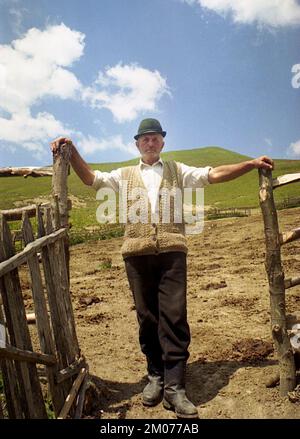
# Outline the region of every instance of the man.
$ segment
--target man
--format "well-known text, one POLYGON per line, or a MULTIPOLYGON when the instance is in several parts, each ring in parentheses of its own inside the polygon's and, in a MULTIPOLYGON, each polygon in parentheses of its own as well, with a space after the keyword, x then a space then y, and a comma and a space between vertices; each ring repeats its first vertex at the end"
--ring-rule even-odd
MULTIPOLYGON (((162 194, 164 189, 170 191, 186 187, 195 188, 234 179, 256 168, 273 169, 273 161, 266 156, 236 164, 213 167, 196 168, 172 161, 164 162, 160 157, 160 153, 163 148, 166 133, 157 119, 145 119, 139 125, 138 132, 134 137, 141 157, 138 165, 114 170, 109 173, 92 170, 79 154, 75 146, 71 143, 72 153, 70 161, 73 168, 83 182, 97 190, 102 187, 109 187, 117 191, 126 182, 128 212, 132 206, 133 201, 131 195, 136 188, 146 189, 148 197, 148 206, 150 210, 149 221, 137 223, 128 222, 126 226, 122 253, 129 283, 134 298, 139 326, 139 338, 141 349, 147 359, 148 383, 143 391, 143 403, 147 406, 153 406, 163 400, 164 408, 174 410, 178 418, 198 418, 197 409, 187 397, 185 391, 185 370, 189 354, 190 332, 187 320, 186 297, 186 282, 187 274, 186 261, 187 247, 184 222, 175 222, 174 215, 170 215, 170 222, 162 222, 162 212, 167 202, 162 194)), ((71 140, 64 138, 58 138, 52 142, 52 150, 56 150, 61 144, 71 140)), ((174 214, 174 204, 171 203, 171 213, 174 214)))

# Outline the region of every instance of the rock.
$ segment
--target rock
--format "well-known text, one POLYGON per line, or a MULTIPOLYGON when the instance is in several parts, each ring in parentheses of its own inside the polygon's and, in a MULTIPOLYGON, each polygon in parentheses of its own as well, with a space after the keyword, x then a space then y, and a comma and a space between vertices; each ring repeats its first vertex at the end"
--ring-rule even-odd
POLYGON ((204 289, 208 290, 209 289, 215 289, 226 288, 227 286, 227 284, 225 280, 221 280, 220 282, 211 282, 204 287, 204 289))
POLYGON ((278 385, 280 380, 280 376, 278 372, 268 377, 265 382, 265 386, 268 388, 270 388, 274 387, 278 385))
POLYGON ((97 303, 101 302, 101 299, 99 297, 95 296, 85 297, 83 296, 79 298, 79 304, 83 305, 85 307, 92 305, 93 303, 97 303))

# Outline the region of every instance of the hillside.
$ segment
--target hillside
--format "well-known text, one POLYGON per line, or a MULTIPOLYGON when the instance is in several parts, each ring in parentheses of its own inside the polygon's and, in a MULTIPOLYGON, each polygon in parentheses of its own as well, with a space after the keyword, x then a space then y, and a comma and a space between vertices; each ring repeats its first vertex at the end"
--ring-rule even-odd
MULTIPOLYGON (((219 207, 258 207, 258 180, 257 171, 254 170, 237 180, 217 185, 208 186, 205 190, 205 205, 219 207)), ((19 177, 1 178, 0 193, 0 209, 6 209, 29 204, 34 201, 47 199, 51 190, 51 176, 37 179, 30 178, 23 180, 19 177)), ((96 222, 95 213, 98 203, 95 199, 95 192, 83 184, 72 169, 69 178, 69 191, 73 204, 73 208, 71 212, 71 221, 73 225, 73 232, 92 229, 100 229, 96 222)), ((167 160, 172 159, 193 166, 199 167, 208 165, 215 166, 243 161, 250 158, 219 147, 205 147, 190 150, 170 151, 162 153, 162 159, 167 160)), ((274 176, 300 171, 300 160, 292 160, 276 159, 275 164, 274 176)), ((278 189, 275 196, 278 201, 288 197, 300 197, 299 183, 278 189)), ((91 164, 91 168, 109 172, 116 168, 138 163, 138 158, 124 162, 91 164)))

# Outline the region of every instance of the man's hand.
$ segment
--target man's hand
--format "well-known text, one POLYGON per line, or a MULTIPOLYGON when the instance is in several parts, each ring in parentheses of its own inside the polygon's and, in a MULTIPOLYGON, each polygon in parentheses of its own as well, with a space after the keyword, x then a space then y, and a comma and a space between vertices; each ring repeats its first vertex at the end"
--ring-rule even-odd
POLYGON ((64 137, 60 137, 58 138, 57 138, 50 143, 51 149, 54 154, 58 152, 60 147, 61 146, 67 143, 68 143, 74 146, 71 139, 64 137))
POLYGON ((258 169, 261 168, 269 170, 273 170, 274 168, 274 161, 270 158, 266 156, 262 156, 253 160, 252 161, 254 168, 258 169))
POLYGON ((58 137, 50 143, 51 149, 54 155, 59 153, 60 149, 63 145, 68 144, 71 146, 70 151, 70 158, 69 156, 70 163, 76 173, 85 185, 92 186, 95 176, 94 171, 90 167, 84 160, 80 155, 73 143, 71 139, 64 137, 58 137))

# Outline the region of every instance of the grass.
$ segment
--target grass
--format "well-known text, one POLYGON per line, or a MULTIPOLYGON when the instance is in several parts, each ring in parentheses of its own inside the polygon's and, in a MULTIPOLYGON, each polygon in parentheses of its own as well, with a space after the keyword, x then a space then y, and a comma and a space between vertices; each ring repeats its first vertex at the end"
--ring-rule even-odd
POLYGON ((112 262, 111 258, 107 258, 101 262, 97 268, 101 269, 99 270, 103 270, 110 269, 112 266, 112 262))
POLYGON ((99 227, 99 230, 89 231, 84 231, 84 225, 81 231, 78 227, 77 231, 71 230, 70 235, 69 233, 70 239, 70 245, 74 245, 90 241, 97 240, 102 240, 109 239, 115 237, 119 237, 123 236, 124 231, 124 227, 121 225, 111 226, 107 226, 99 227))
MULTIPOLYGON (((99 202, 95 198, 96 194, 94 190, 84 185, 72 170, 68 179, 69 194, 72 199, 73 205, 70 215, 70 222, 72 226, 70 233, 71 244, 81 243, 91 239, 104 239, 116 236, 121 236, 123 232, 123 226, 99 224, 96 219, 96 212, 99 202)), ((205 205, 221 209, 232 208, 259 208, 258 193, 258 172, 254 170, 236 180, 220 184, 207 186, 205 190, 205 205)), ((0 193, 0 210, 34 203, 36 199, 48 199, 51 192, 51 177, 45 177, 36 179, 29 177, 25 180, 20 177, 1 178, 0 193)), ((249 157, 218 147, 213 146, 189 150, 169 151, 162 153, 162 159, 167 160, 172 159, 189 165, 198 167, 210 165, 215 166, 243 161, 249 159, 249 157)), ((276 159, 275 164, 274 177, 281 175, 300 171, 300 160, 292 160, 276 159)), ((276 189, 275 199, 279 206, 285 199, 299 197, 299 190, 300 182, 276 189)), ((95 164, 91 164, 91 168, 109 172, 113 169, 138 163, 138 158, 126 162, 95 164)), ((12 226, 18 230, 17 223, 12 226)))
POLYGON ((45 406, 48 419, 56 419, 53 406, 51 399, 46 399, 45 402, 45 406))

